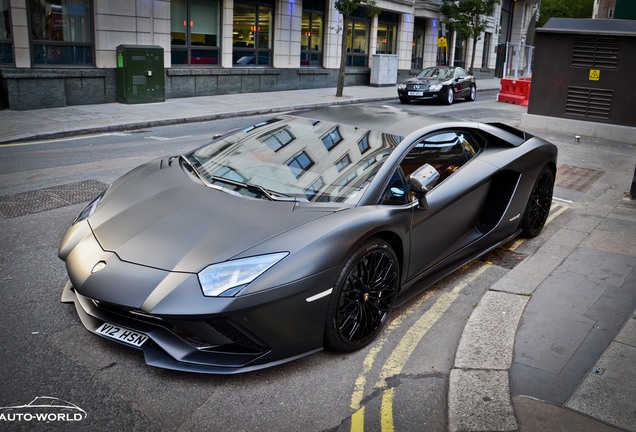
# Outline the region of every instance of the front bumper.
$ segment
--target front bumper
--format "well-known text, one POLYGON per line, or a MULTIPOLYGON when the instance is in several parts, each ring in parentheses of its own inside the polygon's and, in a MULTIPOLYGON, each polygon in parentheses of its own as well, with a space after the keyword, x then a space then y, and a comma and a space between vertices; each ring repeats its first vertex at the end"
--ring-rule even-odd
POLYGON ((414 91, 406 89, 404 90, 398 90, 398 97, 411 100, 441 100, 443 93, 442 91, 431 92, 427 91, 422 91, 420 95, 413 95, 413 94, 409 95, 409 92, 414 94, 414 91))
MULTIPOLYGON (((83 325, 91 332, 112 341, 143 351, 147 365, 174 370, 214 374, 233 374, 266 368, 294 360, 318 351, 322 349, 322 331, 319 332, 320 345, 310 336, 294 345, 285 340, 285 336, 280 334, 280 341, 273 346, 269 345, 240 324, 236 318, 221 316, 199 317, 195 320, 185 318, 158 317, 145 314, 140 311, 109 304, 88 298, 77 293, 68 280, 63 290, 61 301, 65 303, 74 303, 79 317, 83 325), (142 333, 150 338, 140 347, 136 347, 100 334, 96 331, 104 322, 142 333)), ((318 329, 324 327, 324 320, 319 320, 319 326, 312 326, 318 329)), ((278 316, 272 315, 270 320, 276 320, 278 316)), ((279 323, 278 325, 285 326, 291 323, 279 323)))

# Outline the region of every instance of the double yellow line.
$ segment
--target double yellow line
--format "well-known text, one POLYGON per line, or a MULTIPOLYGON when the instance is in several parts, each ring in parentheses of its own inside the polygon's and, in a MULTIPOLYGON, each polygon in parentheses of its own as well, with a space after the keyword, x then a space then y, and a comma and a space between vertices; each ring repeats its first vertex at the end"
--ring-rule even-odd
MULTIPOLYGON (((388 387, 387 380, 400 374, 411 355, 422 339, 453 303, 462 291, 479 277, 488 269, 490 264, 481 264, 472 270, 473 264, 469 264, 466 268, 473 271, 468 278, 453 288, 450 292, 442 294, 430 308, 407 331, 384 364, 374 388, 383 389, 380 420, 382 432, 394 432, 393 409, 393 403, 396 389, 388 387)), ((364 359, 362 371, 356 380, 351 399, 350 407, 354 410, 351 420, 351 432, 364 432, 365 408, 362 402, 367 381, 367 376, 371 370, 379 353, 387 342, 392 331, 400 326, 406 317, 410 316, 412 312, 419 309, 422 304, 433 296, 433 291, 428 291, 391 322, 384 331, 384 336, 377 341, 364 359)), ((550 222, 567 210, 568 206, 556 202, 546 223, 550 222)), ((519 247, 525 240, 519 238, 506 249, 513 251, 519 247)))

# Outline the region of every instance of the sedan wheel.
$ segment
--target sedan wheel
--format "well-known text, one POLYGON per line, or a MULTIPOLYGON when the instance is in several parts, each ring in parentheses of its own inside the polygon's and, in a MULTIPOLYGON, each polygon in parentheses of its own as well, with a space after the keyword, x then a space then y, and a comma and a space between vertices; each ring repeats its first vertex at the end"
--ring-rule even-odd
POLYGON ((453 103, 454 99, 454 90, 452 86, 449 86, 447 89, 446 97, 445 101, 444 101, 446 105, 450 105, 453 103))
POLYGON ((549 167, 545 166, 541 171, 536 181, 530 196, 521 225, 523 231, 523 235, 527 237, 536 237, 542 230, 546 222, 550 209, 552 200, 554 184, 554 173, 549 167))
POLYGON ((473 85, 471 85, 469 94, 466 98, 467 101, 475 101, 476 97, 476 87, 473 85))
POLYGON ((340 273, 330 301, 325 328, 325 346, 337 351, 346 352, 357 350, 372 341, 382 329, 387 320, 395 299, 399 285, 399 267, 397 257, 389 244, 379 239, 371 239, 362 245, 349 259, 340 273))
POLYGON ((399 97, 399 99, 402 104, 406 104, 410 103, 410 99, 409 99, 405 97, 399 97))

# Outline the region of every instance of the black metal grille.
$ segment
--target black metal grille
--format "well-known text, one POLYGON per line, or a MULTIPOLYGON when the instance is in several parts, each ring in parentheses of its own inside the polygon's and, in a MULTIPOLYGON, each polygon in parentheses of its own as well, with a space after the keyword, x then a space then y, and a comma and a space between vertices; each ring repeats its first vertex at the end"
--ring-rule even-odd
POLYGON ((619 38, 611 37, 579 36, 575 38, 571 65, 575 67, 598 68, 609 68, 614 69, 618 67, 619 58, 621 47, 621 41, 619 38))
POLYGON ((605 120, 609 119, 611 110, 614 91, 609 89, 598 89, 572 86, 568 88, 565 113, 567 115, 597 119, 601 119, 605 120))

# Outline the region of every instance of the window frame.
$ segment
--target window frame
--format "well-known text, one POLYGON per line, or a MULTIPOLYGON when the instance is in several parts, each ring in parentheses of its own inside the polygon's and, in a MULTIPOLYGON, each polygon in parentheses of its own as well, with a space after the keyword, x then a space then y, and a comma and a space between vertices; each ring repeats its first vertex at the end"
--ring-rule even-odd
POLYGON ((221 62, 222 55, 221 48, 221 43, 223 36, 223 21, 222 0, 212 0, 217 6, 218 27, 216 37, 216 45, 195 45, 192 41, 192 22, 192 0, 184 0, 186 3, 186 19, 183 24, 186 26, 185 33, 185 42, 183 45, 177 44, 173 44, 174 39, 172 36, 172 20, 176 18, 171 14, 170 24, 171 28, 170 37, 171 35, 171 67, 219 67, 221 62), (203 60, 204 56, 193 56, 193 51, 205 51, 212 52, 217 55, 208 58, 216 60, 210 62, 203 60), (185 53, 185 63, 175 62, 175 53, 185 53), (200 59, 193 63, 193 58, 200 59))
MULTIPOLYGON (((30 53, 31 67, 36 68, 49 68, 53 67, 68 68, 79 68, 94 67, 96 63, 95 55, 96 51, 95 42, 94 1, 90 0, 85 0, 88 10, 84 16, 87 20, 89 28, 88 34, 90 38, 90 42, 85 42, 61 41, 45 39, 36 39, 34 36, 35 26, 33 21, 34 13, 31 2, 26 2, 26 6, 30 53), (57 55, 65 55, 59 53, 63 50, 77 48, 88 48, 87 52, 90 57, 90 61, 81 63, 51 62, 45 62, 37 61, 39 52, 43 53, 43 57, 47 56, 54 57, 47 53, 49 47, 51 51, 57 50, 57 55)), ((48 0, 45 6, 50 6, 53 0, 48 0)), ((46 22, 46 16, 42 19, 46 22)))

